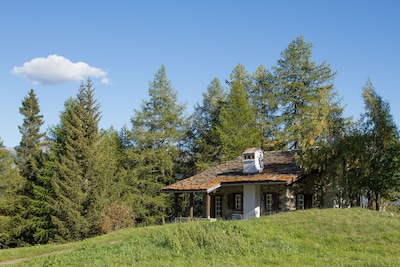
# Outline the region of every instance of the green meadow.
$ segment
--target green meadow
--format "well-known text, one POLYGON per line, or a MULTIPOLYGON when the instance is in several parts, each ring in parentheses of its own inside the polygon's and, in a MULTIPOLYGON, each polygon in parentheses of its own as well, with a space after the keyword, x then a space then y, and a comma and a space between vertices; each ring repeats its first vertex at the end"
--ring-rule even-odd
POLYGON ((78 242, 59 245, 47 245, 4 250, 0 250, 0 265, 17 266, 400 266, 400 213, 382 213, 356 208, 358 209, 315 209, 277 214, 255 219, 236 221, 217 221, 213 222, 202 220, 184 223, 167 224, 160 226, 127 229, 78 242))

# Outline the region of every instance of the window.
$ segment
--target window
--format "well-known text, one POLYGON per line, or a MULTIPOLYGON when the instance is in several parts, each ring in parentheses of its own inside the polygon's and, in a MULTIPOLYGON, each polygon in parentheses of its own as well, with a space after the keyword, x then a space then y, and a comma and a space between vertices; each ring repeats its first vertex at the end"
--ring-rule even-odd
POLYGON ((221 217, 222 217, 222 200, 221 196, 216 196, 215 199, 215 216, 216 218, 221 217))
POLYGON ((244 157, 244 159, 254 159, 255 158, 254 154, 245 154, 244 157))
POLYGON ((271 193, 267 193, 266 195, 265 193, 265 206, 267 211, 272 211, 273 199, 273 197, 271 193))
POLYGON ((242 194, 235 194, 235 210, 242 210, 242 194))
POLYGON ((296 209, 299 210, 303 210, 305 208, 304 201, 304 194, 297 194, 296 199, 296 209))

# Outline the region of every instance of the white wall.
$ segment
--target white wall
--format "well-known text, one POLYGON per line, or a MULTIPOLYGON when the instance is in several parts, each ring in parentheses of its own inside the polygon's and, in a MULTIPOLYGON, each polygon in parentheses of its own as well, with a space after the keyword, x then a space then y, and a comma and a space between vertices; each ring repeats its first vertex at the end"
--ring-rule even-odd
POLYGON ((256 218, 260 217, 260 189, 260 185, 244 185, 243 188, 243 216, 245 219, 250 218, 256 218))

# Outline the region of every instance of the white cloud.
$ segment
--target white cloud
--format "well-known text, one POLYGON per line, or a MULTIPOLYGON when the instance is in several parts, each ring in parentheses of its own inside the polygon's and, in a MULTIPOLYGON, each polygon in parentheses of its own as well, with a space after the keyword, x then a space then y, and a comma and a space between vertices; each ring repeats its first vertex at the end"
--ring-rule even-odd
POLYGON ((87 78, 101 78, 101 82, 105 84, 109 84, 109 78, 107 78, 107 73, 101 69, 90 66, 86 63, 82 62, 78 62, 74 63, 62 56, 54 55, 49 55, 47 58, 39 57, 26 62, 20 67, 14 67, 11 72, 14 74, 22 76, 35 84, 54 84, 71 81, 81 81, 87 78))

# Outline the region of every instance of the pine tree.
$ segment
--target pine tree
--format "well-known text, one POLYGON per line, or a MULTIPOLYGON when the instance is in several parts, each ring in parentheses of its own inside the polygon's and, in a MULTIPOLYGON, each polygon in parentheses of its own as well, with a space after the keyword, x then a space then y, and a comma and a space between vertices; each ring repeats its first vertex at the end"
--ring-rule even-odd
POLYGON ((328 137, 331 124, 329 120, 332 108, 338 108, 340 113, 340 107, 334 103, 336 94, 334 90, 332 82, 335 74, 325 62, 319 65, 311 60, 312 49, 312 44, 306 42, 301 35, 289 44, 289 47, 282 52, 282 58, 278 60, 277 65, 273 68, 278 88, 278 97, 280 111, 277 120, 277 124, 281 130, 277 137, 278 144, 279 142, 282 148, 301 149, 306 150, 310 145, 313 146, 316 140, 327 139, 328 137))
POLYGON ((55 174, 53 178, 53 186, 56 196, 55 211, 60 234, 60 238, 78 240, 90 236, 96 226, 89 216, 90 198, 96 182, 96 165, 95 156, 97 152, 96 145, 98 141, 98 125, 101 115, 99 110, 99 106, 94 98, 94 89, 91 80, 88 79, 86 84, 81 84, 79 92, 76 99, 69 99, 65 104, 65 109, 61 116, 61 120, 60 125, 53 130, 54 145, 53 150, 55 154, 55 174))
POLYGON ((224 88, 222 87, 218 78, 214 78, 207 88, 207 92, 203 94, 203 98, 202 105, 198 104, 195 105, 192 120, 189 139, 190 139, 190 149, 194 154, 194 159, 196 167, 195 173, 203 171, 213 165, 220 162, 222 157, 221 142, 217 130, 218 125, 220 125, 219 117, 222 106, 225 101, 226 95, 224 88))
POLYGON ((234 80, 232 83, 232 87, 229 93, 228 93, 226 105, 222 107, 220 117, 220 125, 216 126, 221 142, 224 160, 230 160, 244 152, 245 149, 251 147, 260 147, 262 141, 260 129, 257 127, 254 109, 248 101, 246 92, 242 80, 234 80))
POLYGON ((175 181, 176 169, 180 153, 178 146, 182 141, 187 130, 187 120, 183 114, 185 106, 177 103, 177 94, 168 79, 164 65, 163 64, 156 74, 149 87, 149 100, 143 102, 140 110, 135 110, 134 115, 131 120, 132 124, 131 139, 134 146, 130 155, 132 161, 131 165, 133 175, 138 178, 132 181, 135 187, 132 188, 131 201, 138 222, 145 224, 161 222, 170 207, 169 196, 159 192, 162 187, 175 181))

